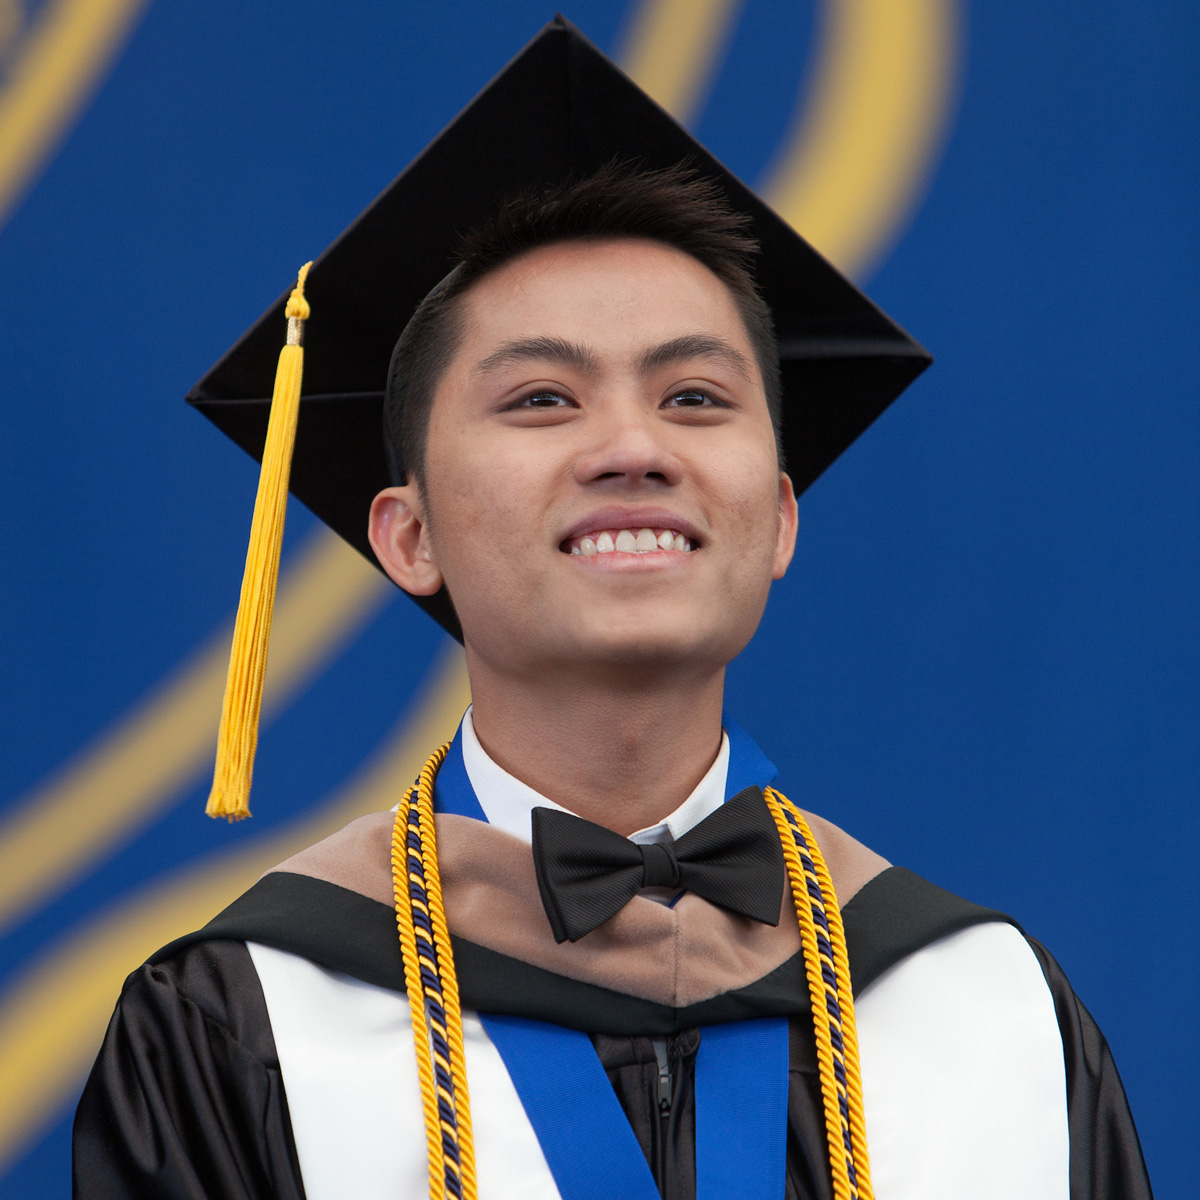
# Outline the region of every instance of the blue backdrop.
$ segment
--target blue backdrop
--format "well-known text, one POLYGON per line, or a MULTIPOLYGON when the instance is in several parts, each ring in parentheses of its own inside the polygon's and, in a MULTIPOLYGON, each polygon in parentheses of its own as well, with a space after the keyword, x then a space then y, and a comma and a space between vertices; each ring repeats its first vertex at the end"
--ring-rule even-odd
MULTIPOLYGON (((1200 9, 1188 0, 978 3, 876 0, 910 15, 870 33, 843 0, 749 0, 664 44, 695 60, 676 90, 645 49, 689 6, 577 0, 566 14, 604 49, 624 58, 739 175, 766 188, 822 95, 832 63, 853 83, 853 54, 891 56, 903 88, 909 34, 946 39, 931 100, 913 105, 916 133, 891 206, 827 246, 937 358, 934 368, 803 498, 800 549, 754 643, 731 670, 729 707, 778 763, 788 793, 888 856, 968 898, 1011 912, 1056 954, 1114 1045, 1159 1196, 1184 1196, 1196 1173, 1199 962, 1197 624, 1200 424, 1195 383, 1200 9)), ((18 1198, 67 1195, 69 1114, 122 978, 173 921, 207 916, 237 891, 237 858, 323 805, 408 720, 445 641, 415 606, 363 585, 356 618, 286 687, 262 735, 252 822, 232 828, 202 817, 212 738, 187 756, 188 712, 146 731, 198 679, 235 606, 257 468, 182 402, 183 394, 288 283, 552 14, 534 2, 169 4, 111 0, 16 4, 0 22, 0 527, 3 708, 0 893, 0 1193, 18 1198), (216 879, 198 901, 184 886, 204 871, 216 879), (114 782, 162 764, 126 795, 114 782)), ((311 516, 292 504, 284 569, 321 545, 311 516)))

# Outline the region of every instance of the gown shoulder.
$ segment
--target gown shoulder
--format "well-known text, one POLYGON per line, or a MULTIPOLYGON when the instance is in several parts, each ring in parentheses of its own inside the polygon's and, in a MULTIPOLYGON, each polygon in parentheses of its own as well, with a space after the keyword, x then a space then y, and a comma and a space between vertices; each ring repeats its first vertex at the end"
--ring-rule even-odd
POLYGON ((136 969, 126 981, 76 1113, 73 1140, 73 1194, 76 1200, 123 1200, 152 1196, 166 1200, 199 1200, 217 1195, 230 1200, 302 1200, 303 1192, 280 1067, 260 983, 244 942, 202 939, 136 969))

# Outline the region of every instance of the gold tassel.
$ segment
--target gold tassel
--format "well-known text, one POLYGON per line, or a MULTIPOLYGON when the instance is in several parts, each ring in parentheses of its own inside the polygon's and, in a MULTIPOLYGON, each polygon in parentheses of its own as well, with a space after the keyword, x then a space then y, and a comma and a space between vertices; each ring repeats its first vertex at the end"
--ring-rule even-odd
POLYGON ((311 310, 303 292, 311 262, 302 267, 285 309, 288 320, 287 342, 280 352, 237 616, 219 730, 213 786, 206 807, 207 816, 238 820, 249 817, 249 801, 269 640, 279 565, 303 368, 303 328, 311 310))

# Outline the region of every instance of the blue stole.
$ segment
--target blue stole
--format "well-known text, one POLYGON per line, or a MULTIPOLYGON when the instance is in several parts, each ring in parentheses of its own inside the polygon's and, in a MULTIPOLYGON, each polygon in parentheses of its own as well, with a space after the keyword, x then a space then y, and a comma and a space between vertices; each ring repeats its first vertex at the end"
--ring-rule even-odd
MULTIPOLYGON (((504 1061, 563 1200, 659 1200, 659 1193, 644 1155, 587 1034, 531 1019, 481 1013, 481 1021, 504 1061)), ((753 1200, 776 1200, 784 1194, 789 1066, 787 1018, 779 1017, 702 1028, 695 1066, 697 1200, 725 1200, 732 1196, 753 1200)), ((727 800, 748 786, 764 787, 776 777, 776 769, 747 735, 726 717, 722 721, 731 746, 725 796, 727 800)), ((459 733, 436 777, 435 810, 487 821, 466 773, 459 733)))

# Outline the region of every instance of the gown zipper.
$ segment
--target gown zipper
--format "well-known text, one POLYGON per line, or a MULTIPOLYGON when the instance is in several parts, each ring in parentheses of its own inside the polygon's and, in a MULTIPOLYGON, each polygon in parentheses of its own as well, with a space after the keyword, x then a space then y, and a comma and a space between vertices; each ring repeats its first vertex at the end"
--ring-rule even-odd
POLYGON ((658 1067, 657 1086, 657 1102, 659 1114, 664 1126, 663 1131, 665 1136, 666 1124, 671 1112, 673 1095, 673 1083, 665 1039, 652 1039, 658 1067))

